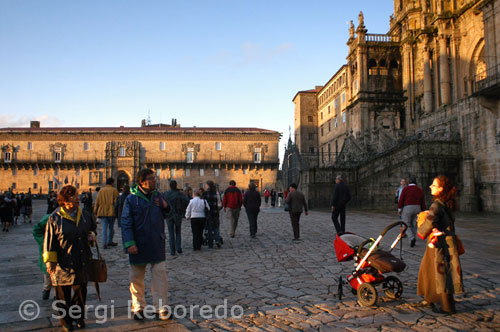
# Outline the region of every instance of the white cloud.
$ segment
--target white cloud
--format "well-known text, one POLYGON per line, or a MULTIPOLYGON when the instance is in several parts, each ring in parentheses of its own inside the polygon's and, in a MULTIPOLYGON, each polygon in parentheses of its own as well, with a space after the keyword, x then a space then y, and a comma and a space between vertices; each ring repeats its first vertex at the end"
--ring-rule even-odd
POLYGON ((33 117, 19 116, 12 114, 5 115, 0 115, 0 127, 30 127, 30 121, 40 121, 41 127, 55 127, 62 126, 63 122, 54 116, 46 115, 37 116, 33 117))

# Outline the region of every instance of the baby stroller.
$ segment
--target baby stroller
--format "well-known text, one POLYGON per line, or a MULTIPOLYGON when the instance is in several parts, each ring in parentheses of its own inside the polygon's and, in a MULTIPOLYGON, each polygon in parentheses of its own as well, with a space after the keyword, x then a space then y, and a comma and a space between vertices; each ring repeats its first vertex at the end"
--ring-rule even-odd
POLYGON ((365 239, 353 233, 344 233, 340 235, 337 234, 334 245, 338 262, 348 261, 354 258, 355 264, 355 270, 344 281, 341 275, 339 278, 338 295, 340 301, 343 295, 343 284, 350 284, 353 294, 358 296, 359 303, 363 306, 372 306, 376 303, 378 295, 375 286, 382 284, 386 296, 392 299, 400 298, 403 292, 403 284, 396 276, 389 276, 385 277, 382 273, 394 272, 398 273, 403 271, 407 265, 401 260, 391 254, 392 250, 402 238, 406 236, 407 225, 403 222, 396 222, 386 227, 376 240, 372 239, 365 239), (378 250, 378 245, 387 232, 396 226, 400 226, 400 232, 388 251, 378 250))

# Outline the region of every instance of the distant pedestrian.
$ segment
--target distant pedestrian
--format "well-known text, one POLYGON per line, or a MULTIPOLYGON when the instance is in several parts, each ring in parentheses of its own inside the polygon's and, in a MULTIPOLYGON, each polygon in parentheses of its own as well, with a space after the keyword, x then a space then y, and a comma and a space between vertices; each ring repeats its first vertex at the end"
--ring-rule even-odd
POLYGON ((47 200, 47 209, 46 213, 49 214, 51 214, 58 206, 57 199, 57 195, 55 191, 51 190, 49 193, 47 200))
POLYGON ((332 220, 336 230, 337 234, 343 233, 345 232, 346 214, 346 207, 347 203, 351 200, 351 196, 349 188, 345 184, 341 175, 336 176, 336 185, 335 185, 331 203, 332 211, 332 220), (340 218, 340 224, 339 221, 339 216, 340 218))
POLYGON ((243 200, 243 204, 245 208, 249 223, 249 227, 250 233, 251 238, 256 238, 256 234, 258 229, 257 222, 257 218, 260 211, 261 199, 259 192, 256 191, 256 186, 254 183, 250 183, 247 191, 245 196, 243 200))
POLYGON ((106 186, 99 190, 96 201, 94 207, 94 214, 102 220, 102 237, 104 249, 117 245, 117 243, 113 242, 114 232, 115 208, 116 199, 117 199, 119 195, 118 190, 114 186, 114 179, 109 177, 106 181, 106 186))
POLYGON ((31 222, 32 224, 32 215, 33 211, 32 202, 32 198, 31 193, 28 192, 25 196, 22 205, 23 203, 23 222, 26 222, 26 218, 28 218, 30 224, 31 222))
POLYGON ((270 193, 271 202, 271 206, 274 207, 275 207, 276 203, 277 195, 276 191, 273 188, 270 193))
POLYGON ((416 220, 417 222, 417 216, 419 212, 426 210, 425 197, 423 190, 416 185, 416 179, 412 177, 409 181, 409 185, 403 189, 399 199, 398 206, 398 212, 402 217, 403 221, 407 224, 410 230, 409 234, 410 246, 414 247, 416 243, 417 229, 416 220))
POLYGON ((21 198, 21 195, 15 194, 17 195, 14 195, 15 200, 14 215, 14 224, 17 224, 19 218, 23 209, 23 202, 21 198))
POLYGON ((304 209, 306 217, 308 214, 308 209, 305 197, 302 192, 298 191, 296 183, 292 183, 289 188, 290 192, 285 202, 289 207, 289 213, 291 221, 294 236, 293 241, 300 241, 300 217, 303 210, 304 209))
POLYGON ((231 230, 230 237, 234 238, 237 227, 241 209, 243 203, 241 191, 236 187, 236 183, 233 179, 229 183, 229 187, 225 190, 223 198, 223 207, 229 220, 231 225, 231 230))
POLYGON ((208 230, 207 243, 209 248, 213 248, 214 240, 217 247, 220 248, 222 244, 222 241, 220 235, 220 223, 219 212, 222 207, 222 204, 219 199, 216 189, 215 183, 209 179, 205 185, 205 190, 203 194, 203 199, 205 199, 209 205, 210 208, 208 214, 206 222, 207 230, 208 230))
POLYGON ((193 250, 197 251, 201 250, 203 239, 203 231, 205 227, 207 212, 209 212, 210 208, 209 204, 202 198, 203 192, 203 188, 199 188, 195 193, 195 197, 190 201, 185 214, 186 219, 190 220, 193 237, 193 250))
POLYGON ((9 228, 10 226, 13 222, 13 211, 15 207, 15 198, 14 200, 13 195, 11 192, 7 191, 2 195, 0 195, 0 218, 2 222, 3 226, 3 231, 5 232, 9 232, 9 228))
POLYGON ((277 195, 278 199, 278 207, 281 207, 283 204, 283 192, 280 191, 280 193, 279 191, 277 195))
POLYGON ((83 205, 83 209, 88 212, 92 213, 93 211, 93 207, 92 190, 93 189, 89 188, 89 191, 82 194, 81 202, 83 205))
POLYGON ((270 195, 270 191, 266 188, 264 192, 264 198, 266 206, 268 205, 270 195))
POLYGON ((123 208, 126 199, 130 193, 130 189, 129 185, 125 184, 123 188, 122 192, 117 199, 115 205, 115 214, 117 218, 118 226, 121 230, 121 220, 123 208))
POLYGON ((166 216, 166 220, 168 228, 169 237, 170 255, 175 256, 176 252, 180 254, 183 253, 181 239, 181 231, 182 219, 184 216, 188 205, 190 201, 185 194, 177 189, 177 182, 173 180, 169 182, 170 190, 165 192, 163 196, 169 205, 170 209, 166 216))
POLYGON ((395 198, 395 204, 397 204, 399 203, 399 199, 401 195, 403 189, 407 186, 407 182, 406 178, 402 178, 400 181, 400 185, 396 191, 395 198))
POLYGON ((157 190, 156 178, 153 169, 141 169, 136 176, 136 185, 132 187, 125 201, 122 213, 122 232, 123 248, 129 253, 130 273, 130 290, 132 301, 132 310, 134 314, 134 320, 143 320, 146 305, 145 292, 145 274, 147 265, 150 265, 151 273, 151 291, 156 312, 160 320, 166 320, 171 318, 170 312, 165 308, 168 304, 168 285, 165 261, 165 231, 164 214, 168 212, 169 208, 168 204, 157 190))

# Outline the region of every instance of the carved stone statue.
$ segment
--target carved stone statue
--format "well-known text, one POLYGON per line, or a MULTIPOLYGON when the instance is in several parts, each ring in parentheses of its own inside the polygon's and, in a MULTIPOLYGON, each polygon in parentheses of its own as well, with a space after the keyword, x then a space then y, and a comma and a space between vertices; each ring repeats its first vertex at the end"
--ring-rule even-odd
POLYGON ((359 27, 363 27, 364 25, 364 16, 362 11, 361 10, 358 16, 359 22, 359 27))
POLYGON ((354 38, 354 36, 355 28, 352 19, 350 22, 349 32, 350 38, 354 38))

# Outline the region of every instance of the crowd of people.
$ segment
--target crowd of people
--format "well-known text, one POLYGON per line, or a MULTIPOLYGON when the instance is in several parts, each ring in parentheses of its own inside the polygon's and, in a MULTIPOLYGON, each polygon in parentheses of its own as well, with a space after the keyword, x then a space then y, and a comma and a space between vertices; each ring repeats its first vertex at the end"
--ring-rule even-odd
POLYGON ((32 214, 33 210, 32 205, 32 197, 31 192, 26 193, 15 194, 10 190, 3 193, 0 192, 0 217, 2 224, 3 228, 3 232, 9 232, 10 225, 16 225, 19 223, 19 219, 22 214, 23 223, 32 223, 32 214))
MULTIPOLYGON (((78 194, 78 190, 70 185, 64 186, 59 193, 51 192, 47 200, 47 215, 33 228, 33 234, 39 245, 40 253, 39 265, 44 275, 43 299, 48 299, 52 287, 62 309, 68 309, 71 305, 85 306, 88 277, 86 269, 92 256, 91 249, 96 240, 97 223, 102 223, 102 244, 106 250, 118 245, 114 240, 114 220, 118 221, 122 236, 122 249, 129 255, 130 271, 130 289, 134 319, 142 321, 146 304, 144 279, 146 268, 150 268, 153 299, 159 319, 170 319, 170 314, 161 307, 167 304, 168 284, 165 265, 166 253, 165 224, 168 231, 168 246, 171 256, 183 254, 182 239, 182 219, 186 218, 191 225, 193 251, 200 251, 204 243, 209 248, 221 248, 224 242, 220 232, 220 217, 223 210, 230 224, 230 237, 236 236, 241 209, 245 209, 249 223, 249 232, 251 239, 257 238, 258 216, 262 205, 261 196, 253 182, 243 193, 232 179, 224 193, 218 192, 214 182, 210 180, 194 192, 187 187, 180 191, 175 180, 170 181, 168 190, 163 193, 158 191, 154 171, 144 168, 136 175, 136 184, 131 187, 125 185, 120 192, 115 188, 113 178, 107 179, 106 185, 93 195, 91 191, 78 194)), ((441 176, 435 178, 430 188, 433 201, 423 223, 417 222, 417 214, 426 209, 423 190, 418 187, 415 179, 402 179, 395 195, 399 215, 408 226, 410 246, 415 247, 417 237, 434 242, 427 246, 421 265, 418 280, 418 294, 424 297, 423 305, 430 305, 444 312, 453 313, 456 309, 452 295, 463 290, 461 271, 454 225, 455 189, 448 178, 441 176), (442 273, 436 273, 438 267, 442 273)), ((292 183, 284 193, 284 208, 289 213, 293 234, 293 241, 300 241, 300 217, 303 212, 308 216, 308 206, 304 194, 298 190, 297 184, 292 183)), ((351 199, 350 189, 339 174, 333 189, 331 204, 333 224, 338 235, 346 232, 346 207, 351 199)), ((2 221, 6 229, 15 219, 15 207, 18 201, 28 204, 23 213, 30 217, 32 210, 30 193, 24 196, 22 201, 8 192, 0 195, 2 221)), ((84 316, 76 319, 62 318, 60 324, 66 330, 85 326, 84 316)), ((264 193, 264 202, 271 200, 271 206, 276 203, 277 193, 266 189, 264 193)))

